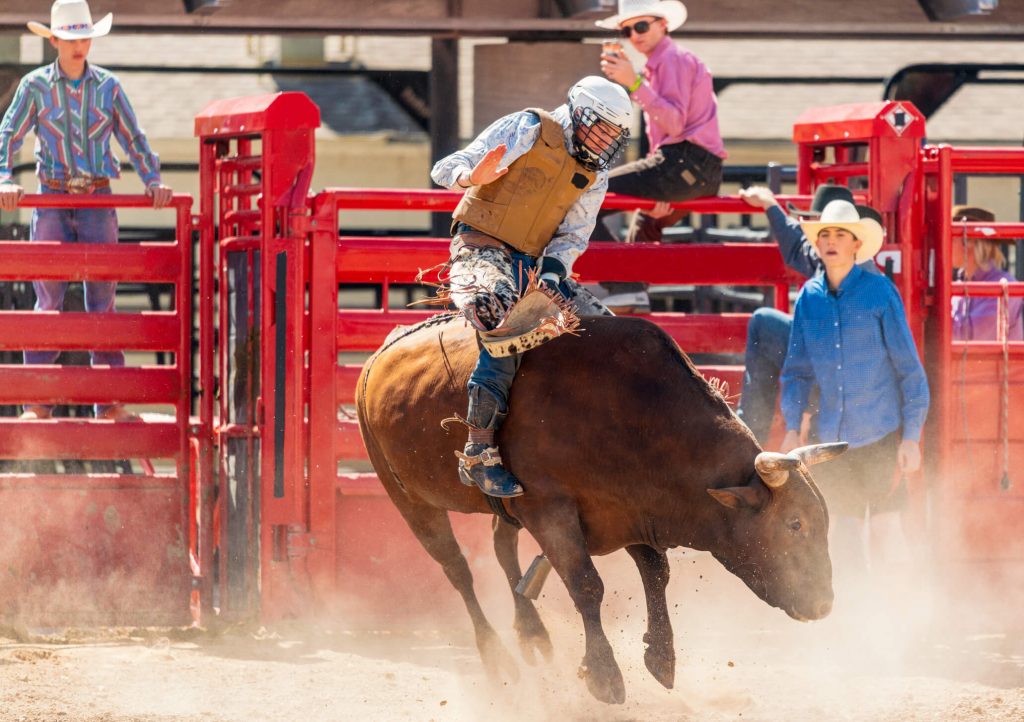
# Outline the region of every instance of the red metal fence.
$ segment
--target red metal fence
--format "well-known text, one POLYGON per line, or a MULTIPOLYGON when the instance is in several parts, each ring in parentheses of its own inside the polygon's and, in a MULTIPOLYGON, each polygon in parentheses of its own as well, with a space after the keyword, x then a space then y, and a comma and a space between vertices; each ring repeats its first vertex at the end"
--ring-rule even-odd
POLYGON ((928 199, 928 216, 934 219, 933 250, 935 271, 933 347, 939 356, 932 359, 934 445, 939 450, 933 475, 937 523, 942 525, 941 532, 933 535, 936 553, 946 564, 956 564, 968 572, 999 566, 992 575, 997 585, 1011 584, 1003 575, 1024 581, 1024 539, 1014 531, 1024 516, 1024 479, 1019 470, 1024 468, 1024 425, 1020 417, 1024 393, 1024 342, 1007 340, 1001 332, 996 339, 964 341, 954 339, 950 308, 955 297, 996 298, 998 304, 1006 309, 1010 298, 1024 298, 1024 283, 1003 284, 953 281, 952 246, 967 237, 993 240, 1024 238, 1024 222, 970 223, 952 222, 952 179, 959 174, 976 176, 1016 174, 1024 176, 1024 151, 1011 148, 956 148, 940 146, 927 148, 923 155, 925 172, 934 180, 928 199))
MULTIPOLYGON (((108 315, 0 313, 0 348, 125 348, 174 352, 173 367, 112 369, 6 367, 0 403, 109 401, 174 404, 175 418, 132 424, 92 421, 0 422, 0 457, 172 458, 174 473, 60 476, 7 474, 0 483, 11 502, 0 509, 0 524, 28 514, 36 522, 17 547, 0 543, 0 561, 17 570, 17 583, 0 588, 0 604, 22 605, 39 578, 53 586, 93 575, 108 585, 93 598, 96 608, 116 608, 137 591, 139 613, 182 611, 190 580, 206 609, 237 615, 259 609, 266 618, 340 607, 363 619, 393 618, 434 598, 455 601, 440 571, 416 544, 370 472, 350 405, 359 368, 338 358, 375 349, 394 325, 415 323, 430 312, 391 308, 392 289, 447 258, 448 239, 338 235, 339 220, 355 210, 450 212, 459 195, 445 191, 329 189, 309 198, 319 113, 306 95, 286 93, 214 103, 195 120, 201 158, 199 293, 197 321, 192 320, 189 200, 176 198, 177 242, 110 248, 0 243, 0 278, 122 279, 175 284, 175 311, 108 315), (381 305, 374 309, 339 308, 339 285, 379 285, 381 305), (199 339, 198 415, 189 417, 190 342, 199 339), (419 592, 413 601, 403 591, 409 574, 418 576, 419 592)), ((1024 425, 1019 421, 1024 343, 953 342, 948 311, 955 294, 1024 296, 1024 285, 957 284, 950 279, 950 242, 964 227, 949 221, 953 178, 958 173, 1024 173, 1024 150, 923 147, 924 121, 911 105, 882 103, 809 111, 794 127, 799 150, 798 203, 826 179, 850 182, 859 198, 881 210, 888 235, 882 254, 907 307, 908 319, 928 368, 934 397, 925 447, 927 474, 915 480, 912 516, 939 563, 958 558, 973 566, 999 561, 1004 569, 1024 566, 1024 543, 1012 534, 1024 505, 1024 485, 1015 478, 1024 441, 1024 425)), ((575 266, 581 281, 644 281, 661 284, 773 287, 776 306, 787 311, 789 292, 803 280, 786 271, 774 244, 594 244, 575 266)), ((748 314, 653 313, 649 315, 691 353, 742 353, 748 314)), ((486 518, 455 520, 471 555, 489 556, 486 518)), ((710 198, 682 205, 697 213, 755 213, 737 198, 710 198)), ((76 205, 144 206, 142 197, 74 198, 76 205)), ((726 380, 738 395, 741 366, 708 366, 703 372, 726 380)), ((1000 237, 1024 236, 1024 223, 992 225, 1000 237)), ((627 210, 650 203, 610 196, 605 207, 627 210)), ((976 223, 966 225, 969 237, 981 233, 976 223)), ((53 202, 31 195, 25 205, 53 202)))
MULTIPOLYGON (((197 532, 197 521, 188 514, 197 494, 191 445, 192 240, 189 196, 174 196, 176 234, 174 243, 106 244, 0 242, 0 280, 128 281, 173 284, 174 310, 133 313, 101 313, 0 311, 0 347, 4 350, 125 350, 171 352, 174 361, 167 366, 105 367, 7 365, 1 369, 0 404, 77 404, 114 403, 171 406, 174 415, 154 414, 137 423, 65 417, 42 420, 0 419, 0 459, 24 462, 43 459, 141 459, 142 473, 0 473, 0 530, 0 567, 6 571, 0 589, 0 610, 55 624, 84 619, 163 620, 184 621, 194 565, 189 563, 197 532), (155 471, 148 459, 169 459, 168 470, 155 471)), ((72 201, 77 208, 142 208, 153 204, 146 196, 76 196, 72 201)), ((60 207, 69 201, 67 196, 27 195, 20 205, 27 208, 60 207)))

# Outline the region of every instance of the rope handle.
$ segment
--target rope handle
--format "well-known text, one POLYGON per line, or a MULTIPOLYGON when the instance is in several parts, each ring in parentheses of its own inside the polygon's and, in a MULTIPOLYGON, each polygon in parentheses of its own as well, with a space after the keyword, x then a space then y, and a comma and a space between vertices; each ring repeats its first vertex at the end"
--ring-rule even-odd
POLYGON ((1011 481, 1009 475, 1009 380, 1010 373, 1009 354, 1010 299, 1007 278, 1000 279, 1002 294, 998 307, 998 325, 1002 346, 1002 361, 1001 416, 1002 472, 1000 483, 1000 489, 1007 492, 1011 486, 1011 481))

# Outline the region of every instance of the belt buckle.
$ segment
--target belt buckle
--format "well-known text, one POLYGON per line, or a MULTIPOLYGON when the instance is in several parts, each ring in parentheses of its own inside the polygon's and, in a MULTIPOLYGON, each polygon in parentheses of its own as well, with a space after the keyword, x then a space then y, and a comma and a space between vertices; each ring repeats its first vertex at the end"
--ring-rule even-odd
POLYGON ((78 177, 74 177, 66 181, 66 189, 69 194, 85 194, 91 192, 93 183, 92 178, 80 176, 78 177))

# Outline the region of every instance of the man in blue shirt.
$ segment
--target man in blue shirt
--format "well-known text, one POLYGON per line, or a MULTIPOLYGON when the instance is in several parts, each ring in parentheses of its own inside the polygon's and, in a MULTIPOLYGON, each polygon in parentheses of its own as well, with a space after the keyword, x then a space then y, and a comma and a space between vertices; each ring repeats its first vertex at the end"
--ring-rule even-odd
POLYGON ((820 387, 820 408, 817 435, 820 442, 847 441, 851 448, 842 458, 821 467, 815 474, 831 513, 836 516, 835 545, 839 554, 862 560, 861 528, 866 514, 871 514, 872 532, 893 529, 905 490, 895 488, 894 473, 897 466, 904 473, 916 472, 921 462, 919 442, 929 403, 929 387, 895 286, 884 276, 869 274, 856 264, 872 258, 882 245, 881 227, 865 221, 857 207, 846 201, 834 200, 825 207, 818 221, 801 223, 804 231, 814 242, 826 272, 807 281, 797 300, 788 350, 782 374, 782 408, 787 430, 781 451, 787 452, 799 445, 799 428, 812 386, 820 387), (888 520, 875 518, 892 511, 888 520))
MULTIPOLYGON (((737 413, 762 445, 767 444, 775 411, 780 376, 789 340, 793 316, 773 308, 760 308, 755 311, 749 323, 745 351, 742 393, 737 413)), ((811 277, 825 271, 820 256, 801 228, 799 220, 785 213, 770 190, 760 185, 740 190, 740 197, 752 206, 763 209, 785 264, 805 277, 811 277)), ((792 215, 817 218, 829 201, 839 199, 854 203, 853 195, 846 187, 823 183, 817 189, 809 211, 799 211, 790 207, 792 215)), ((869 273, 880 274, 879 269, 869 257, 859 266, 869 273)), ((881 226, 881 217, 876 212, 872 219, 881 226)), ((874 213, 873 209, 863 206, 862 211, 874 213)))

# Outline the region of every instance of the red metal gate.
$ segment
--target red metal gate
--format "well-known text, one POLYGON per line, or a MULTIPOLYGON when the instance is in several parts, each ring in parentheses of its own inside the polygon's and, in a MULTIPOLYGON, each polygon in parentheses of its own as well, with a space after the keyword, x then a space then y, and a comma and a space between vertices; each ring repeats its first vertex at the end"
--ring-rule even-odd
POLYGON ((984 591, 996 592, 1005 602, 1007 591, 1024 589, 1024 537, 1017 533, 1024 511, 1024 423, 1020 417, 1024 395, 1024 342, 1008 341, 1003 334, 990 341, 956 341, 953 337, 950 309, 954 296, 994 297, 1004 309, 1012 298, 1024 297, 1024 283, 953 282, 951 248, 963 238, 1024 239, 1024 223, 952 223, 953 180, 957 175, 988 176, 995 174, 1024 176, 1024 150, 1012 148, 953 148, 945 145, 926 149, 922 159, 928 181, 927 214, 934 228, 926 246, 935 256, 935 282, 931 347, 938 353, 930 365, 932 386, 936 393, 933 438, 943 453, 937 457, 933 477, 935 493, 934 551, 943 564, 955 572, 952 583, 969 584, 979 596, 984 591))
MULTIPOLYGON (((147 415, 145 422, 117 422, 91 419, 0 420, 0 459, 23 461, 46 459, 166 459, 169 467, 156 472, 148 462, 139 463, 143 473, 0 473, 0 570, 0 612, 26 622, 51 625, 90 621, 127 623, 180 622, 188 620, 188 598, 195 566, 189 562, 198 525, 187 512, 194 500, 196 461, 190 441, 192 227, 189 196, 174 196, 175 242, 105 245, 47 242, 0 242, 0 280, 97 280, 173 284, 174 310, 135 313, 73 313, 0 311, 0 349, 17 351, 27 349, 156 351, 174 354, 171 365, 116 368, 10 365, 3 367, 0 404, 66 404, 113 403, 171 405, 173 414, 147 415)), ((145 196, 81 196, 27 195, 21 207, 142 208, 152 204, 145 196)))

